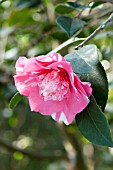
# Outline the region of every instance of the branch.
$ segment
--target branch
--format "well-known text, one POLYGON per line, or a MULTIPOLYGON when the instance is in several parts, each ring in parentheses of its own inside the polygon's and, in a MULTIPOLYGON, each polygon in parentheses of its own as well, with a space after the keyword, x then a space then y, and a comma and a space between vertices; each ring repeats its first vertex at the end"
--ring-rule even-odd
POLYGON ((48 154, 47 152, 47 154, 45 153, 41 154, 40 152, 39 154, 28 152, 30 151, 26 151, 22 149, 16 147, 12 145, 0 138, 0 146, 4 147, 8 151, 12 153, 16 152, 20 152, 24 155, 30 158, 31 159, 40 160, 38 161, 47 160, 68 160, 68 158, 66 154, 67 153, 56 153, 55 151, 53 152, 52 150, 52 152, 48 154))
POLYGON ((76 157, 77 155, 76 160, 76 166, 77 170, 88 170, 87 163, 86 165, 85 159, 83 153, 83 151, 82 144, 77 135, 78 134, 75 134, 71 133, 68 129, 68 127, 64 126, 63 125, 64 129, 65 133, 66 133, 67 137, 75 150, 76 150, 77 154, 76 157))
MULTIPOLYGON (((79 33, 81 33, 86 26, 87 25, 84 26, 78 31, 76 33, 73 37, 64 42, 48 53, 49 54, 51 54, 53 52, 58 52, 59 51, 65 47, 75 42, 85 40, 88 38, 81 38, 77 37, 79 33)), ((105 16, 112 13, 112 11, 107 11, 109 12, 102 14, 104 15, 100 15, 97 19, 96 17, 96 20, 95 20, 88 22, 88 25, 90 25, 95 21, 96 21, 104 16, 105 16)), ((93 25, 95 25, 94 23, 93 25)))
POLYGON ((76 50, 80 47, 81 47, 93 37, 100 31, 104 29, 109 22, 111 22, 111 21, 113 17, 113 13, 112 13, 107 20, 104 21, 94 32, 90 35, 81 43, 75 47, 75 51, 76 50))
POLYGON ((69 131, 68 127, 61 123, 57 123, 57 127, 59 128, 61 134, 61 138, 62 137, 65 149, 67 152, 68 156, 70 160, 70 162, 73 166, 73 170, 88 170, 87 163, 86 165, 84 154, 83 156, 82 144, 78 136, 77 135, 76 131, 75 130, 74 134, 69 131), (71 148, 70 146, 71 144, 71 148))
POLYGON ((62 49, 66 46, 71 44, 72 43, 86 39, 87 38, 83 38, 73 37, 69 39, 63 43, 58 46, 47 54, 50 54, 54 52, 60 51, 62 49))

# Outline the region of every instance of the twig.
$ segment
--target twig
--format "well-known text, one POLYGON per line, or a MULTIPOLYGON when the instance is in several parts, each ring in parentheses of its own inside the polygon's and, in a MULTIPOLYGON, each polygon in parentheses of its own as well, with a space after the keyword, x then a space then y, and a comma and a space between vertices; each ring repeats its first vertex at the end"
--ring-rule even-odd
POLYGON ((52 52, 57 52, 64 48, 66 46, 77 41, 85 40, 87 38, 83 38, 73 37, 63 43, 61 44, 57 47, 48 53, 49 54, 54 53, 52 52))
MULTIPOLYGON (((49 54, 51 54, 53 52, 58 52, 59 51, 68 45, 69 45, 75 42, 85 40, 83 42, 88 38, 78 38, 77 35, 83 31, 83 29, 87 26, 83 26, 79 31, 77 31, 75 35, 73 35, 75 36, 69 39, 63 43, 61 44, 57 47, 48 53, 49 54)), ((104 13, 104 15, 98 17, 100 18, 107 15, 107 14, 111 14, 113 12, 109 11, 106 13, 104 13)), ((87 24, 90 25, 91 25, 92 22, 95 22, 93 21, 91 21, 87 24)), ((96 18, 96 22, 97 20, 99 18, 96 18)), ((104 24, 104 23, 103 22, 103 24, 104 24)), ((101 29, 102 29, 102 28, 101 27, 101 29)))
POLYGON ((10 152, 12 153, 16 152, 20 152, 24 155, 30 158, 31 159, 40 160, 38 161, 45 160, 68 160, 68 158, 66 154, 67 153, 58 153, 58 154, 52 151, 51 153, 39 153, 39 154, 27 151, 16 147, 4 140, 0 138, 0 146, 4 147, 6 149, 10 152))
POLYGON ((94 32, 90 35, 81 43, 75 47, 75 51, 76 50, 80 47, 81 47, 93 37, 100 31, 105 28, 108 23, 110 22, 113 17, 113 13, 112 13, 107 20, 104 21, 94 32))

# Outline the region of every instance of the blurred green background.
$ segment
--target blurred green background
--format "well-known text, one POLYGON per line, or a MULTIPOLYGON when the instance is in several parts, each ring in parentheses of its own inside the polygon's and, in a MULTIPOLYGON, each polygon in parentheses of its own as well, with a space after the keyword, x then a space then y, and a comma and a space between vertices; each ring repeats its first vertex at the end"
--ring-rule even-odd
MULTIPOLYGON (((86 0, 78 2, 82 5, 88 6, 90 4, 91 8, 87 8, 84 10, 68 10, 62 7, 68 0, 0 0, 0 169, 3 170, 113 170, 113 148, 101 147, 95 146, 89 143, 80 133, 76 127, 75 121, 69 126, 65 126, 54 121, 49 117, 45 117, 39 114, 40 113, 31 112, 26 97, 19 103, 15 109, 11 110, 9 107, 10 100, 17 90, 14 85, 13 75, 15 74, 15 63, 19 56, 24 56, 29 57, 34 56, 38 56, 42 54, 46 54, 69 38, 65 32, 57 25, 56 20, 57 16, 63 15, 80 18, 88 23, 83 29, 74 34, 82 38, 89 36, 113 11, 113 0, 92 1, 86 0), (61 8, 57 7, 62 3, 61 8)), ((108 118, 113 137, 113 19, 105 29, 98 33, 95 37, 90 40, 87 44, 96 44, 102 54, 100 57, 101 62, 106 71, 109 83, 109 94, 108 101, 105 112, 107 118, 108 118)), ((76 42, 61 50, 60 53, 64 55, 72 51, 79 42, 76 42)), ((76 1, 70 0, 72 2, 76 1)))

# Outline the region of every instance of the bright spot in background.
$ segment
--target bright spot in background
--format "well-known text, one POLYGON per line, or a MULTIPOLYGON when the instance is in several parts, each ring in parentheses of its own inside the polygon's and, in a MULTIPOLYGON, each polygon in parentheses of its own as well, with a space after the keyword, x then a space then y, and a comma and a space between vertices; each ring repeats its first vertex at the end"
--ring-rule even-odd
MULTIPOLYGON (((10 4, 11 4, 10 0, 8 0, 6 1, 1 3, 1 5, 3 8, 9 8, 10 4)), ((0 2, 3 1, 1 0, 0 0, 0 2)))
POLYGON ((14 140, 13 145, 21 149, 24 149, 29 146, 32 146, 33 142, 32 138, 22 135, 20 136, 19 137, 15 142, 14 140))
POLYGON ((101 63, 105 70, 108 70, 110 67, 110 62, 106 60, 102 60, 101 63))
POLYGON ((112 156, 113 154, 113 148, 109 147, 109 151, 112 156))
POLYGON ((3 111, 3 113, 2 113, 5 118, 7 118, 11 117, 13 113, 11 109, 7 108, 6 107, 3 111))
POLYGON ((22 160, 23 158, 23 154, 21 152, 15 151, 17 152, 14 152, 13 156, 15 160, 22 160))

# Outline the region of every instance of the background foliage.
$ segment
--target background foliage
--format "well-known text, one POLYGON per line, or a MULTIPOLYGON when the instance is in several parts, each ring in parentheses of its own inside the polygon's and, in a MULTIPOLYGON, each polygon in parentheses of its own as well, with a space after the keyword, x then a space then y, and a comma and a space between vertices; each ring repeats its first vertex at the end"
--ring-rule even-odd
MULTIPOLYGON (((63 0, 62 1, 56 0, 34 0, 30 1, 26 0, 0 0, 0 76, 0 165, 2 170, 81 170, 113 170, 113 149, 105 147, 98 147, 91 144, 81 135, 76 127, 75 122, 67 127, 56 123, 49 117, 44 117, 37 113, 31 112, 26 98, 22 99, 18 105, 13 111, 9 107, 9 101, 15 93, 16 89, 14 85, 13 76, 15 73, 14 65, 18 57, 24 55, 28 57, 41 55, 42 54, 46 54, 60 44, 67 40, 73 34, 81 38, 85 38, 91 34, 113 11, 113 0, 92 1, 95 2, 89 8, 89 3, 91 5, 90 0, 78 1, 79 4, 73 5, 72 1, 63 0), (74 23, 82 20, 81 25, 76 29, 72 27, 68 29, 64 30, 59 27, 59 23, 65 23, 64 19, 74 18, 74 23), (62 15, 66 17, 61 18, 62 15), (66 33, 68 30, 68 35, 66 33)), ((109 96, 107 105, 105 111, 105 115, 109 120, 111 131, 113 137, 113 60, 113 19, 103 31, 99 32, 95 37, 90 40, 87 44, 96 44, 102 53, 100 56, 100 60, 106 71, 109 83, 109 96)), ((63 55, 73 51, 74 47, 80 42, 76 42, 64 48, 59 52, 63 55)), ((72 22, 73 19, 68 22, 72 22)))

